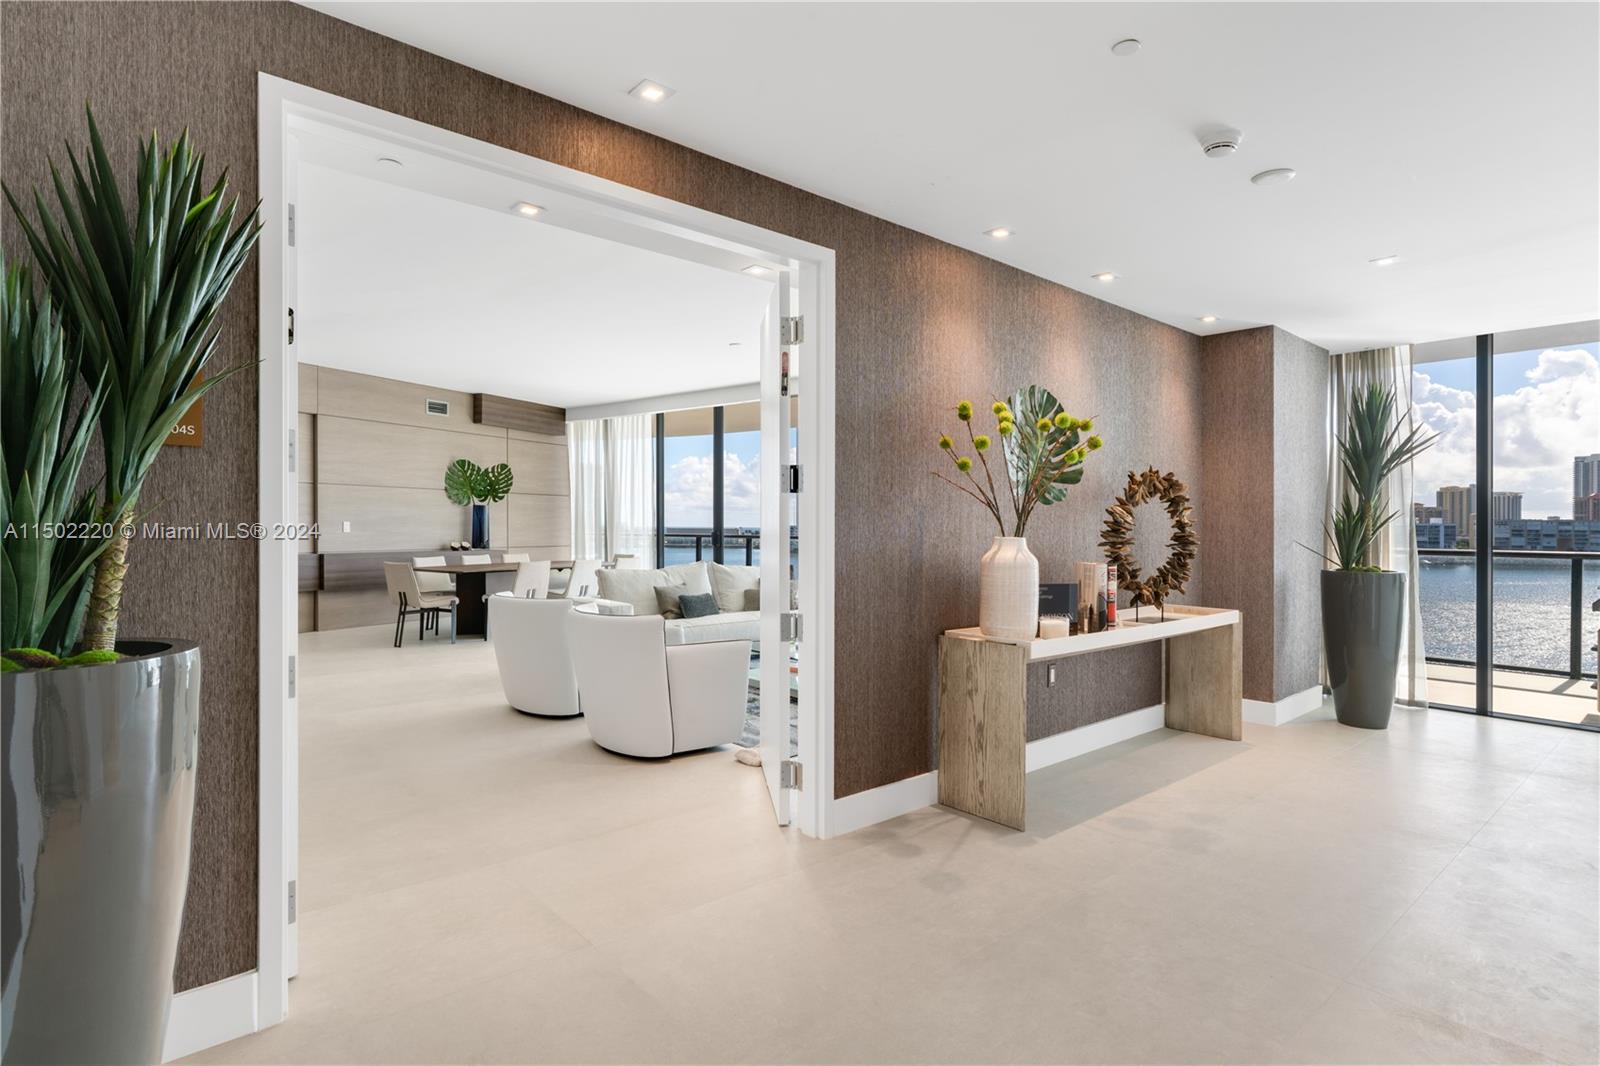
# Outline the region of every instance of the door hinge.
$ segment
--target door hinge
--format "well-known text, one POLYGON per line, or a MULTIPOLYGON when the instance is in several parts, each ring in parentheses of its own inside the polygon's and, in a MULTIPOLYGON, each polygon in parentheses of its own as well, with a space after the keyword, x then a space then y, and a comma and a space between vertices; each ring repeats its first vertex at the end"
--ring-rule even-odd
POLYGON ((291 698, 296 697, 297 675, 297 655, 289 655, 287 661, 287 695, 291 698))
POLYGON ((802 479, 801 466, 798 464, 787 464, 787 492, 792 493, 797 493, 801 492, 802 484, 802 479))
POLYGON ((287 898, 287 917, 288 923, 292 924, 296 922, 297 914, 297 880, 292 880, 288 882, 287 898))
POLYGON ((798 760, 786 759, 780 765, 780 787, 799 790, 803 788, 803 766, 798 760))
POLYGON ((802 615, 796 611, 785 611, 780 616, 780 641, 787 642, 801 642, 803 635, 802 615))
POLYGON ((297 430, 291 429, 288 432, 287 465, 288 472, 296 472, 297 466, 296 441, 297 443, 297 430))
POLYGON ((288 307, 287 312, 288 325, 287 328, 287 344, 293 345, 295 337, 295 311, 293 307, 288 307))
POLYGON ((287 242, 290 247, 296 246, 296 209, 294 203, 287 204, 287 242))
POLYGON ((804 342, 804 321, 803 316, 787 316, 782 319, 781 330, 781 343, 785 345, 796 345, 804 342))

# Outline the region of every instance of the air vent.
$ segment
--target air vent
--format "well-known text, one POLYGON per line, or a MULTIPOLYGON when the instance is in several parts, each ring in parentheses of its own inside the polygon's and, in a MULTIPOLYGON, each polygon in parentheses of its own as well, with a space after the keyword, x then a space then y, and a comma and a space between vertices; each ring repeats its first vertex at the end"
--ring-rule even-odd
POLYGON ((449 401, 434 399, 427 399, 425 403, 427 415, 448 416, 449 412, 449 401))

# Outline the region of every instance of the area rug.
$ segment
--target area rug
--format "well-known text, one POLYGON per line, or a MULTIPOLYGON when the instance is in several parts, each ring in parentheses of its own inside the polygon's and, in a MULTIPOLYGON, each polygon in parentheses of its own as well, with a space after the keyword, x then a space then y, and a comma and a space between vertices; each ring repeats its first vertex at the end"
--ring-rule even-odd
MULTIPOLYGON (((742 735, 738 742, 740 746, 750 748, 758 747, 760 743, 760 665, 759 652, 752 652, 748 674, 746 710, 742 735)), ((789 720, 790 740, 789 752, 797 752, 798 736, 798 698, 794 670, 797 665, 797 659, 791 657, 790 710, 789 720)))

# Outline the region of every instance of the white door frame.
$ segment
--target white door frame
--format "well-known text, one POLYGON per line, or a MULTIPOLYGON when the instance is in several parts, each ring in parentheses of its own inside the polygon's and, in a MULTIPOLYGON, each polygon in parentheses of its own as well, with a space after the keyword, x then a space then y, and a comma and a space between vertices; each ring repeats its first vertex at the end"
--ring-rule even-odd
MULTIPOLYGON (((298 521, 298 486, 290 455, 298 414, 298 361, 285 341, 288 153, 289 129, 298 119, 381 136, 422 151, 525 180, 533 203, 564 202, 612 223, 653 235, 749 256, 799 272, 806 337, 799 351, 799 449, 805 484, 796 505, 802 556, 799 598, 805 631, 800 669, 799 752, 805 776, 794 803, 797 825, 807 835, 829 837, 833 819, 835 256, 829 249, 262 73, 258 75, 258 137, 263 229, 260 254, 259 521, 268 530, 298 521)), ((286 896, 298 818, 297 705, 290 693, 290 657, 298 650, 297 561, 294 541, 266 538, 259 543, 259 917, 257 1029, 280 1022, 287 1009, 287 981, 296 966, 286 896)))

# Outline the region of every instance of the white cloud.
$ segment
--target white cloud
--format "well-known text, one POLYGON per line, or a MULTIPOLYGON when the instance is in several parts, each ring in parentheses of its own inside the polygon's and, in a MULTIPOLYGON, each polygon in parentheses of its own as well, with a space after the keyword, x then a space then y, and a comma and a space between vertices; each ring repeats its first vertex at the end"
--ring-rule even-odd
MULTIPOLYGON (((710 455, 685 456, 666 470, 665 498, 668 527, 710 527, 712 519, 713 461, 710 455)), ((726 527, 758 526, 760 519, 760 485, 758 459, 754 456, 747 461, 728 451, 724 456, 724 510, 726 527)))
MULTIPOLYGON (((1496 490, 1523 492, 1523 514, 1528 517, 1571 516, 1572 458, 1600 450, 1600 360, 1584 349, 1551 349, 1540 353, 1537 363, 1524 374, 1527 382, 1509 393, 1496 394, 1494 405, 1494 477, 1496 490)), ((1440 437, 1436 445, 1416 460, 1414 498, 1432 504, 1437 487, 1447 484, 1469 484, 1476 480, 1474 393, 1441 385, 1419 370, 1415 376, 1414 402, 1421 420, 1440 437)))

